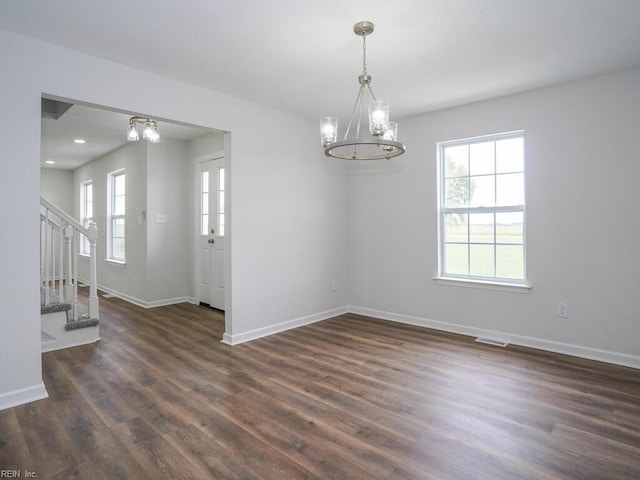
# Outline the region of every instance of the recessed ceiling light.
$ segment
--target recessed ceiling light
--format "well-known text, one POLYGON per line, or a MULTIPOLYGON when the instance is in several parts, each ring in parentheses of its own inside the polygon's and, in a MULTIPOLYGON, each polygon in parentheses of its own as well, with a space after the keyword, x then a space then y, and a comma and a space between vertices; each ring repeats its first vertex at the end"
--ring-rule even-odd
POLYGON ((45 163, 47 164, 51 164, 49 165, 55 164, 55 161, 51 160, 46 160, 45 163))
POLYGON ((74 139, 74 142, 78 144, 84 144, 87 142, 83 139, 74 139))

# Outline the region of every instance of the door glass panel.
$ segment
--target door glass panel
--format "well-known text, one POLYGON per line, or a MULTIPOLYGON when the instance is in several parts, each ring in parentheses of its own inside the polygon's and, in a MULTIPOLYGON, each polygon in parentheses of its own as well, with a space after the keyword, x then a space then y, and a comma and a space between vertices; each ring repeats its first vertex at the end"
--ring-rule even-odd
POLYGON ((203 236, 208 235, 209 227, 209 171, 201 171, 201 201, 200 230, 200 234, 203 236))
POLYGON ((224 200, 225 194, 224 167, 218 168, 218 174, 217 176, 218 180, 217 184, 218 202, 217 221, 218 231, 218 235, 222 237, 225 235, 225 205, 224 200))

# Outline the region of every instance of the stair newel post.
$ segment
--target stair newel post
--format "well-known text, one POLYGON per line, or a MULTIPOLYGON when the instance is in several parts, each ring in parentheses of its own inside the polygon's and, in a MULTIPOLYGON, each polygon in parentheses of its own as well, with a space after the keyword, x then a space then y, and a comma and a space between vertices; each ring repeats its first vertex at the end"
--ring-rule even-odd
POLYGON ((89 286, 90 290, 89 297, 89 315, 91 319, 99 319, 99 302, 97 294, 97 282, 96 247, 98 236, 98 230, 96 222, 90 222, 89 224, 87 237, 89 242, 90 254, 90 277, 89 286))
POLYGON ((64 230, 64 236, 67 253, 67 263, 66 280, 64 288, 64 294, 65 302, 70 302, 73 297, 73 287, 74 283, 72 265, 73 256, 72 253, 72 241, 74 230, 71 225, 67 225, 64 230))

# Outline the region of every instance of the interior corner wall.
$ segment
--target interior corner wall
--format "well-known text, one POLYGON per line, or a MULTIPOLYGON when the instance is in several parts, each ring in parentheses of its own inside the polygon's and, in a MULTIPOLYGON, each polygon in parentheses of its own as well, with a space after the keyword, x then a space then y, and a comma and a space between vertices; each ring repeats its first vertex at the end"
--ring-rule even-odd
POLYGON ((187 188, 188 170, 187 142, 182 140, 164 139, 160 144, 148 144, 147 155, 147 173, 146 226, 147 230, 146 261, 146 295, 144 299, 147 304, 152 305, 169 303, 186 299, 189 293, 187 286, 190 271, 188 246, 191 242, 192 232, 189 228, 191 212, 188 208, 188 192, 187 188))
POLYGON ((42 95, 133 112, 226 132, 225 151, 230 184, 229 261, 225 273, 231 292, 226 334, 231 336, 267 333, 282 326, 321 317, 346 305, 346 180, 332 160, 323 157, 317 141, 317 126, 314 120, 254 104, 209 90, 0 30, 0 63, 3 67, 3 89, 8 92, 0 116, 0 154, 3 160, 3 174, 0 178, 0 203, 4 220, 16 234, 6 236, 0 258, 3 274, 0 278, 0 307, 3 317, 0 327, 0 408, 46 396, 42 382, 40 342, 38 233, 40 179, 40 104, 42 95), (289 136, 286 149, 268 148, 284 130, 289 136), (335 279, 339 290, 331 291, 335 279))
MULTIPOLYGON (((91 179, 93 188, 93 200, 94 220, 98 226, 97 257, 96 262, 98 283, 100 287, 108 291, 114 292, 139 303, 147 297, 147 237, 146 222, 140 221, 139 216, 147 207, 147 142, 137 142, 128 144, 104 156, 86 164, 74 170, 74 216, 79 219, 80 193, 80 184, 91 179), (126 209, 125 217, 126 233, 126 241, 125 250, 126 264, 120 264, 108 261, 108 188, 109 174, 123 169, 125 173, 125 187, 126 209)), ((89 259, 80 257, 78 264, 79 273, 82 278, 88 279, 89 271, 89 259)))
POLYGON ((400 136, 407 146, 407 154, 388 163, 352 167, 349 177, 349 302, 354 309, 455 331, 489 332, 513 341, 640 367, 640 322, 640 271, 638 264, 640 202, 636 191, 640 170, 640 143, 636 142, 640 126, 640 69, 464 106, 400 121, 400 136), (526 294, 442 285, 432 279, 437 273, 437 195, 436 146, 438 142, 522 129, 525 133, 527 221, 527 277, 533 288, 526 294), (568 303, 568 319, 556 318, 557 302, 568 303))

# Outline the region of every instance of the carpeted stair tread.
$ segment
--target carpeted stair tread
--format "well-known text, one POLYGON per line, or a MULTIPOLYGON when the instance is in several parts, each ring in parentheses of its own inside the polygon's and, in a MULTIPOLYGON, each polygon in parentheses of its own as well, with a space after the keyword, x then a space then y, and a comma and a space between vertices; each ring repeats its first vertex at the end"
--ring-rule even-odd
POLYGON ((47 305, 41 305, 41 314, 53 313, 58 312, 66 312, 72 309, 72 305, 68 303, 51 303, 47 305))
POLYGON ((65 324, 65 330, 67 331, 97 326, 99 325, 99 319, 90 319, 81 319, 74 321, 70 321, 65 324))

